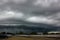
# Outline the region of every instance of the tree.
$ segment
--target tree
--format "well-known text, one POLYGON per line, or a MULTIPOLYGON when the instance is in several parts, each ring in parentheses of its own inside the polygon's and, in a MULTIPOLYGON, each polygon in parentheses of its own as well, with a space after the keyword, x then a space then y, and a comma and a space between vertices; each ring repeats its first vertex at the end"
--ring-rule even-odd
POLYGON ((1 34, 6 34, 6 32, 1 32, 1 34))
POLYGON ((37 35, 37 33, 36 32, 32 32, 29 34, 33 35, 37 35))
POLYGON ((24 32, 20 31, 22 32, 17 33, 20 34, 24 34, 24 32))
POLYGON ((47 35, 49 33, 47 32, 43 32, 44 35, 47 35))

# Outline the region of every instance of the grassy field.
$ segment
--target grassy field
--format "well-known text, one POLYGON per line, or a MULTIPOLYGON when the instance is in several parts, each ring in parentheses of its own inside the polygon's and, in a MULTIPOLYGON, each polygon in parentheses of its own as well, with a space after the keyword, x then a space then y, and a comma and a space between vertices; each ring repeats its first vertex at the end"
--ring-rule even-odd
POLYGON ((60 38, 58 37, 54 37, 50 38, 46 37, 30 37, 32 36, 28 37, 18 37, 14 36, 7 39, 8 40, 60 40, 60 38))

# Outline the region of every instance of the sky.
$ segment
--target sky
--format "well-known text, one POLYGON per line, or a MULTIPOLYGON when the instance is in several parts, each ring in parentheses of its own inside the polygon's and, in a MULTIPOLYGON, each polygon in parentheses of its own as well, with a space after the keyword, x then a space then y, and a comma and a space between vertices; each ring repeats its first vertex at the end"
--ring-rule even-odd
POLYGON ((37 23, 37 24, 41 23, 49 25, 53 25, 60 26, 60 0, 0 0, 0 24, 4 24, 2 25, 6 24, 10 25, 8 24, 23 24, 24 23, 25 25, 26 21, 28 23, 37 23))

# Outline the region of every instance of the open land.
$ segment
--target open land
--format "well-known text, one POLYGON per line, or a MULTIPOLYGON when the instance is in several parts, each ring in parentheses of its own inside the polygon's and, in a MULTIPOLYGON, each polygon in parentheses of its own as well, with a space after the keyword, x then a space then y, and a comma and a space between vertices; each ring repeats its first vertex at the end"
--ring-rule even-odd
POLYGON ((52 37, 40 36, 12 36, 4 40, 60 40, 60 37, 55 36, 57 37, 52 37))

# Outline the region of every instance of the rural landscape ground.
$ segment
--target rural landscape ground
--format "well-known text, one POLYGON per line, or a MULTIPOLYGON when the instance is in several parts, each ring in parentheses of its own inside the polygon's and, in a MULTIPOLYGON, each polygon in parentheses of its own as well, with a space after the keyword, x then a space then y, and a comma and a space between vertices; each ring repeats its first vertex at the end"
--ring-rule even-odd
POLYGON ((6 39, 9 40, 60 40, 60 38, 56 37, 57 38, 53 37, 51 38, 43 37, 13 37, 6 39))
POLYGON ((11 37, 4 39, 0 39, 1 40, 60 40, 60 37, 45 37, 33 36, 11 36, 11 37))

